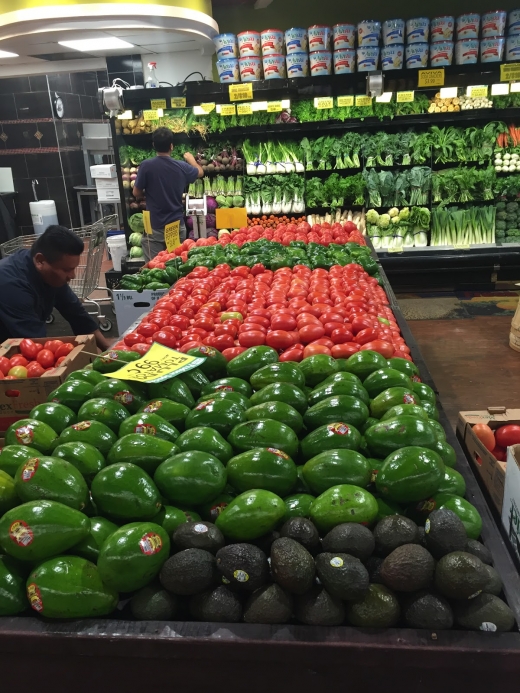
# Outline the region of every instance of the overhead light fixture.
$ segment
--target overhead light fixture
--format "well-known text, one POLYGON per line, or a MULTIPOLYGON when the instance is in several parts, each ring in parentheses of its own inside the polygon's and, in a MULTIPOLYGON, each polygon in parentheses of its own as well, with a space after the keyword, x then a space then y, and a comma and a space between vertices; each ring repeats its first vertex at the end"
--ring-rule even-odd
POLYGON ((0 50, 0 58, 8 58, 19 57, 19 55, 18 54, 6 51, 0 50))
POLYGON ((452 87, 448 88, 441 88, 440 91, 440 98, 456 98, 458 94, 458 88, 456 87, 452 87))
POLYGON ((385 92, 379 96, 376 97, 376 102, 383 103, 387 103, 391 101, 393 94, 392 92, 385 92))
POLYGON ((134 45, 116 37, 109 37, 98 39, 89 39, 81 40, 61 41, 57 43, 62 46, 83 52, 93 52, 103 50, 113 50, 131 48, 135 47, 134 45))
POLYGON ((274 0, 256 0, 255 4, 254 5, 254 9, 263 9, 269 6, 273 1, 274 0))
POLYGON ((506 95, 509 94, 509 83, 496 83, 491 85, 491 95, 494 96, 506 95))

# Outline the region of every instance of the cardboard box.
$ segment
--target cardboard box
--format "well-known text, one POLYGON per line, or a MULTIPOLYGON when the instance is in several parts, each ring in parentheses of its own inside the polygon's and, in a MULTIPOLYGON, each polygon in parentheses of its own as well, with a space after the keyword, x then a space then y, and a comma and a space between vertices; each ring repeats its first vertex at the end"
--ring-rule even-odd
POLYGON ((497 460, 472 431, 472 426, 476 424, 486 424, 494 430, 506 424, 520 424, 520 409, 507 409, 503 407, 490 407, 485 411, 459 412, 457 429, 460 436, 464 441, 474 468, 480 476, 489 492, 496 508, 501 514, 503 504, 506 473, 506 462, 497 460))
MULTIPOLYGON (((60 366, 52 372, 46 373, 39 378, 8 380, 0 380, 0 431, 4 431, 14 422, 27 417, 32 409, 37 405, 46 401, 50 393, 66 380, 67 376, 73 371, 80 370, 93 361, 97 352, 95 339, 93 335, 79 335, 75 336, 57 337, 64 342, 73 343, 75 347, 60 366)), ((8 339, 0 345, 0 355, 9 358, 19 353, 19 345, 22 339, 8 339)), ((44 344, 48 338, 36 338, 32 341, 44 344)))
POLYGON ((97 190, 97 196, 99 202, 120 202, 120 196, 119 189, 117 188, 115 189, 101 189, 97 190))
POLYGON ((510 542, 516 556, 520 561, 520 445, 513 445, 507 449, 507 465, 502 512, 502 523, 510 542))
POLYGON ((95 180, 96 190, 105 190, 110 189, 110 190, 114 189, 119 191, 119 182, 117 178, 97 178, 95 180))
POLYGON ((104 164, 102 165, 94 165, 90 167, 90 173, 92 178, 116 178, 116 168, 115 164, 104 164))
POLYGON ((155 291, 145 290, 141 292, 133 291, 117 290, 113 291, 114 305, 118 326, 119 335, 122 335, 135 322, 145 314, 150 312, 159 299, 168 292, 168 289, 155 291))

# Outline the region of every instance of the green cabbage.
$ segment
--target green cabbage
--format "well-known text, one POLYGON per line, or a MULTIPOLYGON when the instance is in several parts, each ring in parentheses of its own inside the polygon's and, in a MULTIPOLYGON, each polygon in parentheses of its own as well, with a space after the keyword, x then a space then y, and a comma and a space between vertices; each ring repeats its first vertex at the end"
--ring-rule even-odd
POLYGON ((129 225, 132 231, 139 233, 144 233, 144 222, 142 213, 137 213, 132 215, 129 219, 129 225))
POLYGON ((135 232, 129 235, 129 242, 131 246, 137 247, 141 247, 142 241, 142 234, 135 232))
POLYGON ((144 256, 142 248, 138 247, 132 247, 130 250, 130 258, 140 258, 144 256))

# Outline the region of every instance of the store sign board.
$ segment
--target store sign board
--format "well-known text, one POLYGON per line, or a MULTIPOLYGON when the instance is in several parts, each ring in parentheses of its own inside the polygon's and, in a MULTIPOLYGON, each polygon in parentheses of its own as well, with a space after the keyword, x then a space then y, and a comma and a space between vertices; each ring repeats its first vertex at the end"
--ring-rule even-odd
POLYGON ((355 97, 355 105, 359 107, 367 107, 372 105, 372 97, 364 95, 359 95, 355 97))
POLYGON ((397 92, 397 96, 396 99, 397 103, 409 103, 414 101, 414 91, 400 91, 402 92, 397 92))
POLYGON ((418 87, 428 87, 443 86, 445 82, 445 71, 443 68, 427 70, 418 70, 418 87))
POLYGON ((167 108, 167 104, 166 99, 154 99, 150 101, 150 105, 151 109, 155 110, 159 109, 163 109, 163 110, 167 108))
POLYGON ((267 106, 267 112, 270 113, 276 112, 280 112, 283 110, 281 101, 272 101, 274 102, 269 102, 267 106))
POLYGON ((220 110, 220 115, 223 116, 232 116, 236 115, 236 108, 234 104, 228 104, 226 105, 221 105, 220 110))
POLYGON ((330 109, 334 107, 333 97, 323 97, 319 98, 314 98, 314 106, 319 110, 326 109, 330 109))
POLYGON ((171 100, 171 108, 186 108, 186 98, 184 97, 172 97, 171 100))
POLYGON ((253 111, 251 103, 247 103, 245 104, 237 104, 237 111, 238 115, 252 115, 253 111))
POLYGON ((245 101, 253 99, 253 84, 250 82, 243 84, 229 84, 229 97, 231 101, 245 101))
POLYGON ((506 63, 500 65, 500 81, 516 81, 520 80, 520 63, 506 63))

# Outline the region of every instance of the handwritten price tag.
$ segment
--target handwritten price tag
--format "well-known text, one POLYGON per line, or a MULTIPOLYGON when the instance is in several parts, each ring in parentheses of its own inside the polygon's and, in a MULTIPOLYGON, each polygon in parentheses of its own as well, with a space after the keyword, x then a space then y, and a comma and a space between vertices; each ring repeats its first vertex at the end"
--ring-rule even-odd
POLYGON ((244 84, 229 84, 229 97, 231 101, 245 101, 253 99, 253 83, 246 83, 244 84))
POLYGON ((205 113, 209 113, 216 109, 216 103, 202 103, 201 102, 200 107, 205 113))
POLYGON ((280 101, 275 101, 273 102, 269 102, 267 106, 267 112, 271 113, 276 112, 280 112, 283 110, 282 107, 282 102, 280 101))
POLYGON ((147 383, 158 383, 173 377, 197 367, 204 362, 204 358, 191 356, 168 348, 155 342, 148 352, 138 360, 125 365, 114 373, 104 374, 108 377, 147 383))
POLYGON ((469 88, 469 93, 468 95, 472 98, 487 98, 488 94, 488 87, 486 86, 474 86, 469 88))
POLYGON ((355 97, 355 105, 358 107, 367 107, 372 105, 372 97, 371 97, 364 95, 359 95, 355 97))
POLYGON ((165 240, 167 251, 171 252, 181 245, 180 238, 180 221, 177 221, 165 226, 165 240))
POLYGON ((500 81, 516 81, 520 80, 520 63, 508 63, 500 65, 500 81))
POLYGON ((151 121, 158 120, 158 115, 157 110, 144 110, 143 113, 143 119, 146 121, 151 121))
POLYGON ((155 110, 160 109, 165 109, 167 108, 167 104, 166 99, 156 99, 150 101, 151 109, 155 110))
POLYGON ((354 106, 354 96, 341 96, 337 98, 337 103, 338 107, 350 107, 354 106))
POLYGON ((454 244, 454 246, 453 246, 455 250, 470 250, 470 244, 454 244))
POLYGON ((445 71, 441 68, 442 69, 424 70, 418 70, 418 87, 426 87, 443 86, 445 82, 445 71))
POLYGON ((172 97, 171 100, 171 108, 185 108, 186 106, 186 98, 184 97, 172 97))
POLYGON ((253 111, 251 102, 246 104, 238 104, 237 107, 237 111, 238 115, 252 115, 253 111))
POLYGON ((401 92, 397 92, 397 97, 396 99, 397 103, 404 103, 413 102, 414 100, 414 91, 403 91, 401 92))
POLYGON ((222 105, 220 109, 220 115, 223 116, 232 116, 236 115, 236 108, 234 104, 228 105, 230 104, 226 105, 222 105))
POLYGON ((395 246, 393 247, 388 247, 387 250, 388 253, 403 253, 403 247, 401 246, 395 246))
POLYGON ((323 97, 321 98, 315 98, 314 101, 314 105, 316 109, 320 110, 325 109, 329 109, 333 108, 333 98, 331 97, 323 97))

